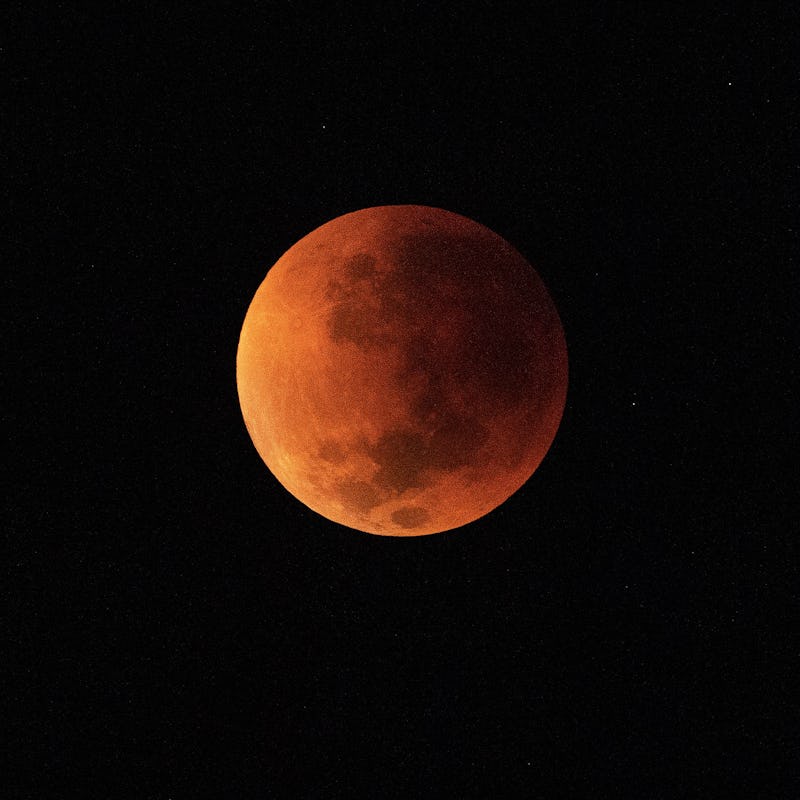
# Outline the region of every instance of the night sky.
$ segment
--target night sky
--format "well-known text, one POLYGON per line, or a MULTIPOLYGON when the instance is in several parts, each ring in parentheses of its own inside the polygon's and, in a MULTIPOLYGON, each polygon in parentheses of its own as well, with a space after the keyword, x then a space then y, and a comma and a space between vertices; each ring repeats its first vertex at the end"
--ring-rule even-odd
POLYGON ((6 536, 2 721, 14 745, 0 781, 3 798, 413 798, 694 797, 707 785, 727 797, 797 797, 798 551, 793 377, 798 377, 795 329, 798 204, 798 14, 788 5, 706 4, 698 11, 661 3, 535 4, 523 16, 488 3, 319 8, 285 1, 215 12, 177 4, 92 14, 58 3, 10 15, 0 45, 6 85, 5 324, 6 536), (535 266, 559 308, 570 356, 570 385, 561 429, 531 481, 496 511, 459 531, 408 540, 376 537, 335 525, 305 508, 279 485, 256 454, 241 418, 234 377, 238 336, 249 302, 270 266, 299 238, 333 217, 368 206, 408 203, 442 207, 475 219, 505 237, 535 266))

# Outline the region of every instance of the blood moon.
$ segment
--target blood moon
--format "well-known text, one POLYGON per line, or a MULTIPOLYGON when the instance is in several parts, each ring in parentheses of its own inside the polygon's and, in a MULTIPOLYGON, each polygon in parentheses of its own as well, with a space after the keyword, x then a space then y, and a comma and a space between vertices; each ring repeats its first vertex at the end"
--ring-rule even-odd
POLYGON ((435 207, 403 205, 368 208, 333 219, 302 238, 276 262, 255 294, 244 321, 237 354, 237 383, 243 418, 258 453, 283 486, 305 505, 331 520, 359 530, 381 535, 416 536, 452 529, 478 519, 502 503, 530 477, 550 447, 562 417, 567 387, 567 351, 558 313, 542 281, 522 256, 500 236, 468 218, 435 207))

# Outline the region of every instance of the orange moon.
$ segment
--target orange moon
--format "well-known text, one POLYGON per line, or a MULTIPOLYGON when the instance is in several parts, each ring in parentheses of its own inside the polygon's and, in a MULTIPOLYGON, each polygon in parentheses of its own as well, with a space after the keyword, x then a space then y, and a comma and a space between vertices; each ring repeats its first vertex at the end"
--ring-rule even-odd
POLYGON ((332 521, 369 533, 394 536, 426 535, 456 528, 488 514, 524 484, 541 462, 556 435, 566 399, 568 366, 564 333, 554 304, 538 274, 510 244, 489 229, 465 217, 438 208, 400 205, 368 208, 341 216, 309 233, 286 252, 269 271, 250 304, 242 327, 237 356, 237 385, 243 418, 259 455, 282 485, 302 503, 332 521))

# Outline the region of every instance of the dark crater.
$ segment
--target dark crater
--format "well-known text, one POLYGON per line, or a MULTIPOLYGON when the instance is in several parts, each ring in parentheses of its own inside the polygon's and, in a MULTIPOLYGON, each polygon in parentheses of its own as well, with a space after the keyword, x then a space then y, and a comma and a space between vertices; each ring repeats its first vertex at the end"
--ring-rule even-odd
POLYGON ((429 471, 450 472, 466 465, 477 466, 475 457, 487 438, 487 430, 474 418, 461 418, 451 412, 444 412, 431 434, 411 429, 395 429, 387 432, 372 446, 367 446, 367 453, 379 466, 373 482, 382 489, 400 493, 412 488, 422 488, 425 484, 424 474, 429 471))
POLYGON ((369 511, 380 503, 380 494, 373 485, 364 481, 352 480, 340 482, 337 486, 338 494, 341 501, 347 506, 355 509, 360 512, 365 513, 369 511))
POLYGON ((418 527, 424 524, 429 518, 429 514, 425 508, 409 506, 397 509, 391 516, 392 521, 396 524, 405 529, 410 529, 418 527))

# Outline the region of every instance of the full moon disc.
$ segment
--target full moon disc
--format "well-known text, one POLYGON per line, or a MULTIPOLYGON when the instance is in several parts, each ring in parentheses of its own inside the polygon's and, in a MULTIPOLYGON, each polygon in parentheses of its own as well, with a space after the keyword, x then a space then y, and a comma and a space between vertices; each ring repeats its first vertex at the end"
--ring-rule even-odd
POLYGON ((554 439, 565 405, 568 367, 564 334, 555 306, 537 273, 509 243, 487 228, 458 214, 425 206, 402 205, 367 208, 332 219, 297 242, 270 269, 251 302, 242 327, 237 356, 237 385, 244 421, 258 453, 281 484, 302 503, 332 521, 369 533, 397 536, 425 535, 456 528, 486 515, 519 489, 538 467, 554 439))

